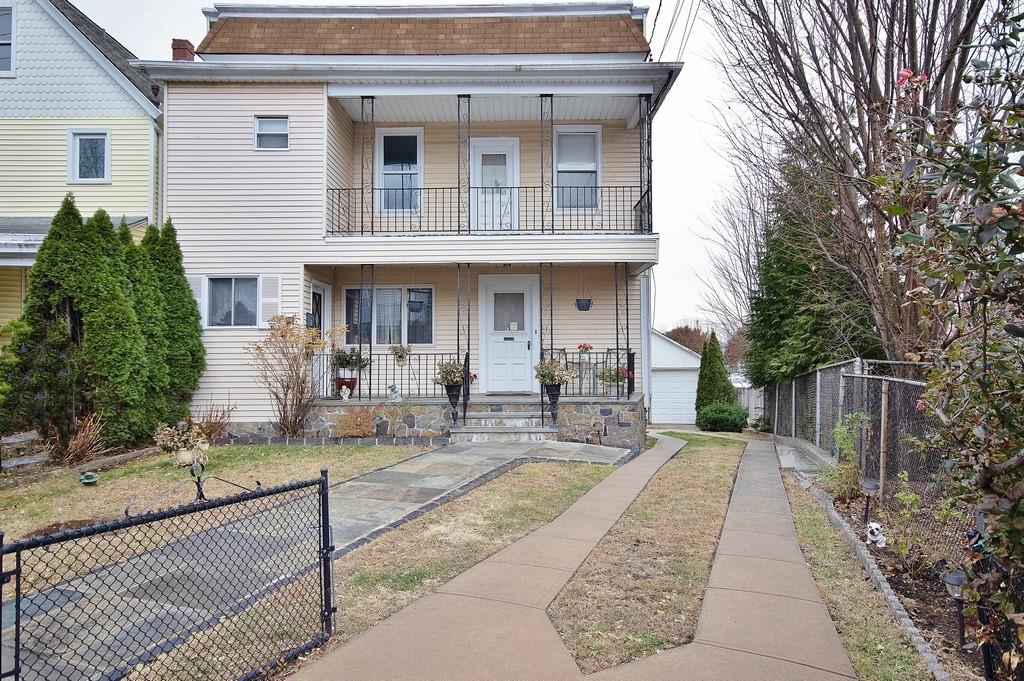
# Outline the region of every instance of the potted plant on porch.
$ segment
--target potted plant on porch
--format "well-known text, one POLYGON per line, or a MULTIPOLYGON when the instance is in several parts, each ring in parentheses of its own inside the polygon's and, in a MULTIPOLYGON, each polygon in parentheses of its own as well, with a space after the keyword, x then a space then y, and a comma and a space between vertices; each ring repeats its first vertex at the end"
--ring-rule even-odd
POLYGON ((332 359, 332 365, 340 374, 334 378, 336 390, 340 391, 342 387, 348 388, 349 392, 354 393, 360 372, 369 365, 370 359, 359 352, 358 348, 351 348, 347 350, 339 348, 334 351, 332 359))
POLYGON ((535 375, 541 384, 550 404, 552 419, 557 420, 557 409, 562 385, 575 377, 576 373, 556 360, 543 360, 535 366, 535 375))
POLYGON ((394 357, 397 367, 403 367, 406 363, 408 358, 412 351, 411 346, 407 345, 392 345, 388 349, 394 357))
MULTIPOLYGON (((448 399, 453 411, 456 411, 464 380, 464 365, 457 360, 441 361, 437 366, 437 371, 434 381, 435 384, 444 386, 448 399)), ((470 383, 476 377, 470 373, 469 377, 470 383)))

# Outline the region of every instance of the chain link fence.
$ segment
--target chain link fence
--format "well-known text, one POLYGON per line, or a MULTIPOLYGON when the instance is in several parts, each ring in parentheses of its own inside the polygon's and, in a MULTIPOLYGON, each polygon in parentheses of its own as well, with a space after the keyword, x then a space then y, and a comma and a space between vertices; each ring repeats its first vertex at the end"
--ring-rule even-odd
POLYGON ((920 505, 913 513, 914 524, 924 537, 926 546, 936 555, 951 558, 962 554, 966 533, 973 525, 973 520, 962 513, 951 512, 943 503, 948 482, 945 463, 940 454, 924 446, 926 435, 939 427, 938 422, 927 414, 921 401, 926 385, 923 381, 928 366, 910 362, 872 361, 856 359, 822 367, 796 377, 792 383, 782 383, 765 389, 766 412, 774 417, 772 425, 774 435, 794 437, 819 448, 839 463, 855 456, 863 478, 878 481, 882 487, 880 504, 885 511, 896 512, 899 508, 897 493, 910 490, 921 497, 920 505), (835 440, 835 430, 843 415, 864 414, 862 424, 852 431, 854 452, 841 452, 835 440), (905 490, 899 476, 905 473, 909 489, 905 490))
POLYGON ((199 680, 255 678, 325 641, 333 629, 333 594, 326 470, 319 478, 197 503, 117 521, 4 544, 0 535, 0 570, 3 576, 0 678, 27 681, 62 679, 176 679, 199 680))

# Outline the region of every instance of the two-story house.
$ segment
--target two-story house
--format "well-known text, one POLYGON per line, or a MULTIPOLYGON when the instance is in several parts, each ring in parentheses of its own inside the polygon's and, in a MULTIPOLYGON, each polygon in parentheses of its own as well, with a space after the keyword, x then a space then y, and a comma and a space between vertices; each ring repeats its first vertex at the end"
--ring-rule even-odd
POLYGON ((157 156, 160 132, 160 93, 156 84, 129 63, 135 56, 66 0, 0 0, 0 324, 20 315, 28 269, 66 192, 73 192, 83 215, 102 207, 117 221, 123 216, 133 225, 144 225, 156 216, 157 156))
POLYGON ((639 447, 644 424, 650 318, 648 272, 658 259, 658 238, 651 220, 652 119, 679 71, 679 64, 651 63, 643 26, 646 10, 622 3, 385 7, 222 6, 206 11, 210 30, 192 54, 173 62, 135 62, 164 87, 162 213, 173 218, 202 314, 208 366, 195 400, 233 403, 236 432, 260 432, 272 416, 270 400, 256 383, 245 348, 276 313, 293 314, 326 332, 341 322, 349 328, 337 342, 367 358, 349 401, 341 401, 330 352, 311 361, 323 398, 309 426, 314 435, 349 435, 368 426, 379 436, 448 436, 461 440, 569 439, 639 447), (436 365, 442 360, 466 361, 475 379, 453 425, 443 387, 433 384, 436 365), (533 368, 545 356, 566 363, 577 375, 563 387, 557 426, 553 426, 533 368), (408 359, 390 349, 409 345, 408 359))

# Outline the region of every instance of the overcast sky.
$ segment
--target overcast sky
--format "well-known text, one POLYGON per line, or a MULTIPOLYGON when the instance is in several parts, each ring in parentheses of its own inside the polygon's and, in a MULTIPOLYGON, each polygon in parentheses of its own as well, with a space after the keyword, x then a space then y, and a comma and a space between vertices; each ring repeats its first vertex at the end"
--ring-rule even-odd
MULTIPOLYGON (((699 16, 682 59, 686 64, 671 93, 658 112, 654 128, 654 224, 661 237, 660 263, 655 269, 655 327, 666 330, 679 323, 706 319, 700 275, 704 274, 707 249, 704 237, 714 204, 725 194, 731 179, 728 163, 719 156, 721 145, 715 123, 717 106, 723 105, 727 92, 715 67, 708 59, 714 52, 714 40, 699 16)), ((209 0, 73 0, 79 8, 141 58, 149 59, 169 59, 171 38, 187 38, 197 44, 205 34, 206 23, 200 9, 213 3, 209 0)), ((654 42, 654 55, 658 57, 677 2, 685 2, 663 58, 670 61, 676 57, 689 4, 699 0, 664 0, 654 42)), ((338 0, 294 0, 294 4, 356 4, 338 0)), ((652 0, 646 29, 650 32, 658 0, 652 0)), ((284 4, 290 0, 248 0, 253 4, 284 4)), ((402 0, 396 4, 431 4, 414 0, 402 0)), ((391 4, 386 0, 368 4, 391 4)))

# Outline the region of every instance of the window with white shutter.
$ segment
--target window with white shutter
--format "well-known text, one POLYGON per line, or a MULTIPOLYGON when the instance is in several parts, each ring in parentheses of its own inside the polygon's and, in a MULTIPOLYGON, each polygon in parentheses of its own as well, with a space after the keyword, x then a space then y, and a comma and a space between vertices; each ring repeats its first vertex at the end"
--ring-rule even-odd
POLYGON ((197 275, 188 275, 186 278, 192 294, 196 301, 201 320, 201 326, 206 326, 206 322, 204 286, 204 277, 197 275))

